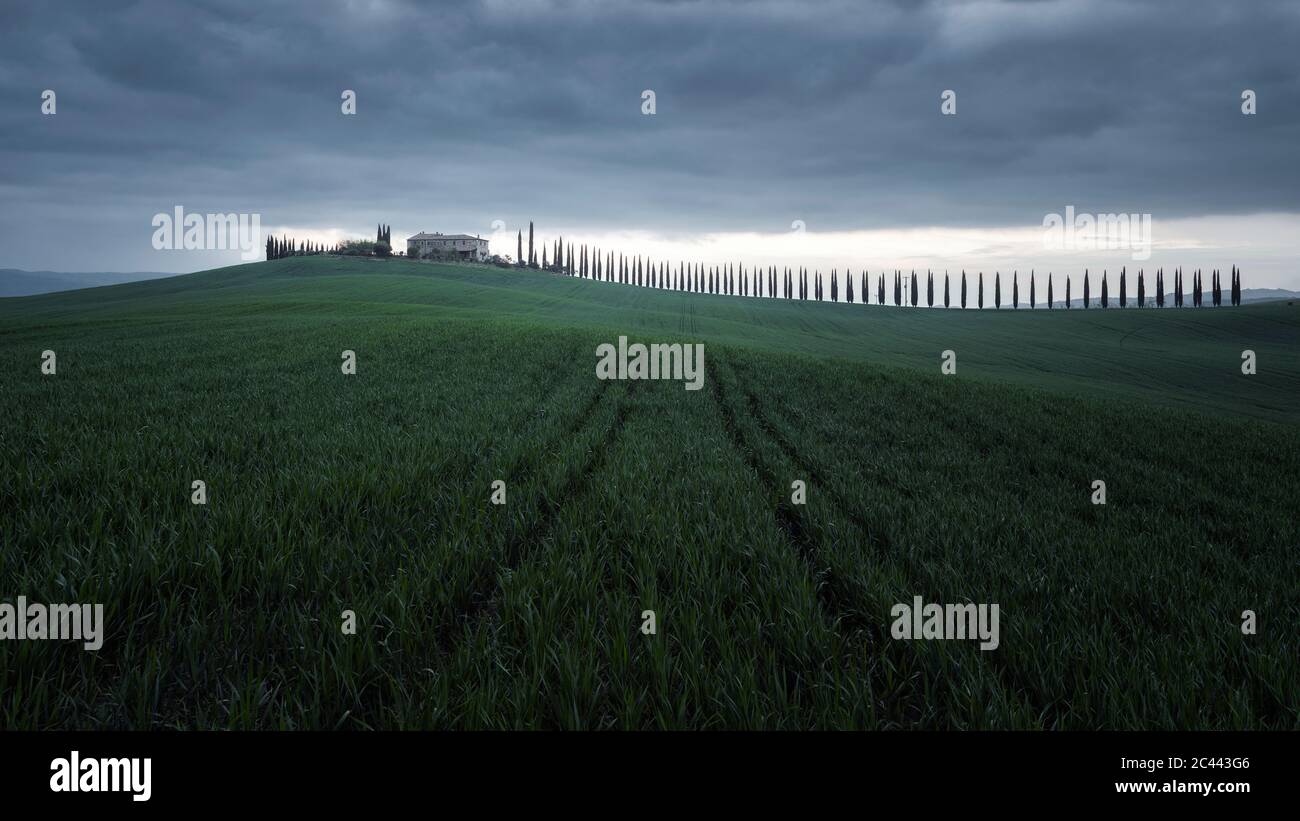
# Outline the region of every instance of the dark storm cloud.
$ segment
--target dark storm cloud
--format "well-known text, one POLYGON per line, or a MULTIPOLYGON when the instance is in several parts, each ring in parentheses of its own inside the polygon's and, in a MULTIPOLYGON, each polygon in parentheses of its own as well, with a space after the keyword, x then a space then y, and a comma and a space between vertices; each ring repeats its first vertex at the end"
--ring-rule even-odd
POLYGON ((32 3, 10 9, 0 41, 0 224, 8 263, 32 267, 151 268, 148 218, 179 203, 192 210, 257 211, 267 224, 368 231, 373 223, 487 232, 493 218, 514 227, 530 218, 593 230, 782 231, 801 218, 815 231, 909 225, 1032 225, 1068 204, 1093 212, 1151 212, 1158 218, 1300 209, 1300 73, 1295 55, 1300 25, 1296 3, 1207 4, 1172 2, 868 3, 751 2, 717 3, 271 3, 251 2, 32 3), (1246 118, 1238 111, 1242 88, 1258 92, 1260 114, 1246 118), (950 87, 959 95, 957 117, 939 115, 939 94, 950 87), (40 91, 58 91, 58 115, 40 116, 40 91), (340 115, 340 92, 357 91, 358 116, 340 115), (642 89, 657 92, 657 115, 640 114, 642 89))

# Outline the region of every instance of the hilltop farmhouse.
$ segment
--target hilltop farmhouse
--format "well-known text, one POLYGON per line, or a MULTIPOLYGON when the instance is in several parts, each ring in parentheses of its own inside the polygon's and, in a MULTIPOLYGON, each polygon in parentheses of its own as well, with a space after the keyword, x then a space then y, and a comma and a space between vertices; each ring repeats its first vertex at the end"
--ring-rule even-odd
POLYGON ((421 232, 407 239, 407 257, 423 257, 450 258, 483 261, 488 258, 488 240, 475 236, 464 234, 449 234, 421 232))

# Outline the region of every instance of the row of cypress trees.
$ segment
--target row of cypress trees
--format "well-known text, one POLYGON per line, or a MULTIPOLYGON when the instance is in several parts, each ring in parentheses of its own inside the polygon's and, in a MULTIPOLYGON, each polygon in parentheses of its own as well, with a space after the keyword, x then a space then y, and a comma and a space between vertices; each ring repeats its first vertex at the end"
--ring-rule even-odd
POLYGON ((322 244, 306 241, 299 243, 296 239, 285 237, 277 238, 271 235, 266 242, 266 260, 295 256, 318 255, 338 252, 337 247, 328 248, 322 244))
MULTIPOLYGON (((666 289, 715 294, 824 301, 828 292, 820 271, 810 275, 806 268, 777 270, 776 266, 746 268, 732 264, 707 266, 702 263, 678 262, 675 267, 669 264, 565 243, 562 237, 542 247, 540 265, 537 260, 533 225, 530 221, 527 252, 525 257, 522 230, 517 237, 519 267, 529 267, 581 278, 666 289)), ((1166 307, 1166 289, 1163 269, 1156 270, 1154 295, 1148 296, 1144 271, 1137 273, 1136 307, 1166 307)), ((919 278, 912 272, 905 287, 901 269, 894 272, 892 305, 920 305, 919 278)), ((1194 308, 1205 304, 1201 270, 1194 271, 1190 292, 1194 308)), ((1240 270, 1232 266, 1229 303, 1239 306, 1241 298, 1240 270)), ((1220 271, 1213 270, 1211 282, 1211 305, 1224 304, 1220 271)), ((1174 270, 1173 306, 1185 306, 1182 270, 1174 270)), ((1128 308, 1128 283, 1126 267, 1119 274, 1118 307, 1128 308)), ((1102 272, 1099 307, 1112 308, 1107 272, 1102 272)), ((829 276, 829 301, 840 301, 840 275, 833 269, 829 276)), ((935 306, 935 274, 926 272, 925 304, 935 306)), ((1090 272, 1084 269, 1082 307, 1088 309, 1092 304, 1090 272)), ((854 278, 850 270, 845 272, 844 301, 855 302, 854 278)), ((861 272, 858 295, 863 304, 869 304, 868 272, 861 272)), ((876 282, 876 304, 887 304, 885 278, 882 272, 876 282)), ((1000 272, 995 272, 993 302, 995 309, 1002 306, 1002 285, 1000 272)), ((943 272, 943 308, 952 307, 949 273, 943 272)), ((1014 271, 1011 285, 1012 309, 1020 308, 1018 273, 1014 271)), ((959 307, 967 308, 967 274, 961 271, 959 307)), ((1037 308, 1036 281, 1031 270, 1028 301, 1029 308, 1037 308)), ((1055 307, 1053 276, 1048 274, 1046 304, 1049 309, 1055 307)), ((984 274, 978 273, 977 307, 984 308, 984 274)), ((1069 275, 1065 279, 1065 307, 1070 309, 1072 284, 1069 275)))

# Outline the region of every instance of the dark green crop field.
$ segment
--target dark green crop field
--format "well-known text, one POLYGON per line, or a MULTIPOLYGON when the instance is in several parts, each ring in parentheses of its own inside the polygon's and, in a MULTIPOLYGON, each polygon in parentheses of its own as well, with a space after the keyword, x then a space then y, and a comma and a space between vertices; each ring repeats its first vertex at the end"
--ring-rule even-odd
POLYGON ((0 601, 103 603, 107 635, 95 653, 72 641, 0 641, 0 728, 1300 728, 1300 308, 1280 303, 1221 309, 945 311, 683 294, 484 267, 303 257, 78 292, 0 301, 0 601), (634 341, 704 343, 706 378, 697 392, 676 381, 598 381, 595 347, 622 334, 634 341), (927 602, 998 603, 1001 642, 893 639, 890 608, 917 595, 927 602), (957 353, 957 375, 940 374, 941 351, 957 353), (43 350, 57 353, 57 374, 40 373, 43 350), (341 373, 342 351, 356 351, 357 374, 341 373), (206 482, 207 504, 191 504, 192 481, 206 482), (1258 374, 1240 372, 1245 349, 1258 356, 1258 374), (1106 482, 1106 505, 1091 503, 1093 481, 1106 482), (491 504, 493 481, 506 482, 506 504, 491 504), (807 504, 792 503, 793 481, 806 482, 807 504), (656 612, 657 632, 642 634, 644 610, 656 612), (1258 616, 1254 634, 1242 633, 1245 610, 1258 616), (355 613, 356 634, 342 631, 344 610, 355 613))

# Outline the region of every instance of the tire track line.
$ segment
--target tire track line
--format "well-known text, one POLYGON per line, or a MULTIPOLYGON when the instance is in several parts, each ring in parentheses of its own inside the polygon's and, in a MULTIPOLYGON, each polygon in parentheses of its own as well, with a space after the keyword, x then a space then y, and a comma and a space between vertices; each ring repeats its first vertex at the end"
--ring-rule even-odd
MULTIPOLYGON (((538 489, 539 496, 531 501, 532 515, 525 531, 515 529, 508 538, 496 565, 493 584, 481 584, 468 592, 469 603, 441 627, 437 639, 438 649, 448 654, 455 648, 468 625, 495 618, 500 599, 503 573, 514 571, 526 561, 533 547, 549 536, 562 509, 572 500, 584 492, 593 476, 602 470, 614 445, 621 434, 631 410, 627 402, 616 399, 614 418, 579 466, 567 474, 555 495, 548 495, 545 487, 538 489)), ((602 382, 602 389, 595 392, 563 434, 531 450, 522 457, 509 475, 515 480, 522 474, 525 483, 535 470, 541 454, 547 452, 558 442, 577 435, 591 427, 592 415, 609 392, 602 382)))
MULTIPOLYGON (((793 505, 782 498, 773 508, 773 515, 786 540, 805 563, 813 579, 817 598, 823 608, 830 616, 838 629, 842 625, 851 629, 869 627, 861 618, 843 605, 844 596, 839 584, 829 569, 822 566, 815 540, 801 514, 793 505)), ((734 411, 726 399, 726 390, 711 359, 706 365, 706 371, 714 400, 719 408, 724 428, 743 459, 764 485, 770 488, 781 487, 775 475, 759 454, 751 448, 737 422, 734 411)))

